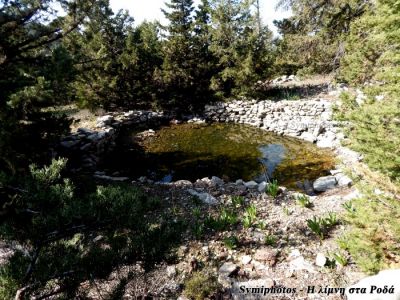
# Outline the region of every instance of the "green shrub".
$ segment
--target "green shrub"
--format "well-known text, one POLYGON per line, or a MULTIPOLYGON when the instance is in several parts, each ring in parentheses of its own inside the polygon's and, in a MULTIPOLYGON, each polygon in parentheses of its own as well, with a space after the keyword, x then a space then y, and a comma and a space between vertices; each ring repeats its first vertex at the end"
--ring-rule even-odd
POLYGON ((203 271, 199 271, 192 274, 192 275, 185 283, 184 293, 187 298, 198 300, 202 300, 206 298, 219 290, 220 286, 219 286, 217 278, 208 272, 204 270, 203 271))
POLYGON ((8 197, 15 199, 12 208, 14 213, 6 215, 6 219, 0 223, 0 239, 7 241, 17 241, 25 253, 16 252, 5 267, 0 271, 1 295, 5 299, 17 289, 27 286, 24 297, 28 298, 38 292, 43 295, 50 291, 46 288, 56 279, 64 288, 58 296, 69 298, 78 297, 80 283, 89 279, 106 278, 116 267, 142 260, 144 269, 150 269, 157 263, 171 257, 173 247, 177 245, 185 229, 184 223, 174 216, 155 214, 155 210, 159 208, 160 202, 148 196, 141 190, 129 185, 118 185, 98 186, 93 190, 84 191, 77 190, 71 180, 63 178, 62 171, 67 161, 60 159, 45 168, 31 167, 31 176, 5 182, 3 176, 1 186, 14 186, 8 197))

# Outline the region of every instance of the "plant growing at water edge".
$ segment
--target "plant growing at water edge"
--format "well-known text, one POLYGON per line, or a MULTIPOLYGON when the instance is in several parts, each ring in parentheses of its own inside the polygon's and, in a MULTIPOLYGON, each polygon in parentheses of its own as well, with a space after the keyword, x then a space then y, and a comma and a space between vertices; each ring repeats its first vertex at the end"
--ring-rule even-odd
POLYGON ((266 245, 271 246, 275 246, 278 239, 276 236, 272 235, 268 234, 270 235, 266 235, 264 241, 266 245))
POLYGON ((243 217, 243 224, 245 228, 249 228, 255 224, 257 217, 257 209, 255 205, 253 204, 247 207, 243 217))
POLYGON ((238 217, 236 213, 228 209, 224 208, 220 211, 220 212, 218 217, 214 217, 210 215, 205 218, 204 222, 205 226, 211 229, 218 231, 226 230, 228 227, 234 225, 238 223, 238 217))
POLYGON ((313 204, 309 198, 309 197, 303 194, 301 194, 296 196, 296 201, 301 207, 306 208, 310 208, 314 205, 313 204))
POLYGON ((260 220, 257 224, 257 228, 262 229, 260 230, 265 230, 267 227, 267 222, 263 220, 260 220))
POLYGON ((232 204, 234 208, 239 208, 243 206, 244 206, 245 202, 245 198, 242 196, 232 196, 231 198, 232 204))
POLYGON ((349 202, 345 202, 343 205, 343 207, 348 213, 353 214, 357 211, 356 210, 354 206, 352 201, 347 201, 349 202))
POLYGON ((308 219, 307 221, 307 225, 313 233, 317 235, 321 240, 324 239, 323 228, 323 222, 321 218, 318 218, 314 216, 313 219, 308 219))
POLYGON ((329 229, 339 224, 339 220, 337 218, 337 214, 333 212, 329 212, 327 216, 323 218, 322 217, 322 222, 323 226, 327 229, 329 229))
POLYGON ((267 185, 266 190, 267 194, 268 194, 274 198, 276 197, 279 191, 279 188, 278 181, 274 179, 272 182, 267 185))
POLYGON ((284 204, 283 208, 282 208, 285 215, 290 216, 293 212, 285 205, 284 204))
POLYGON ((223 239, 223 242, 225 246, 229 249, 236 249, 238 247, 239 243, 239 241, 237 237, 233 235, 228 237, 227 237, 223 239))
POLYGON ((348 264, 348 260, 345 254, 344 254, 340 252, 335 252, 330 255, 330 260, 333 261, 338 264, 342 266, 346 266, 348 264))
POLYGON ((230 210, 223 208, 219 216, 219 220, 223 225, 224 228, 231 225, 235 225, 238 221, 238 217, 236 213, 230 210))
POLYGON ((196 239, 200 239, 203 236, 205 227, 204 224, 202 224, 196 221, 193 225, 192 230, 192 232, 196 239))
POLYGON ((318 236, 321 240, 324 239, 325 235, 330 229, 338 224, 339 224, 336 213, 332 212, 330 212, 327 216, 323 217, 318 217, 314 216, 313 219, 309 219, 307 220, 307 224, 311 231, 318 236))

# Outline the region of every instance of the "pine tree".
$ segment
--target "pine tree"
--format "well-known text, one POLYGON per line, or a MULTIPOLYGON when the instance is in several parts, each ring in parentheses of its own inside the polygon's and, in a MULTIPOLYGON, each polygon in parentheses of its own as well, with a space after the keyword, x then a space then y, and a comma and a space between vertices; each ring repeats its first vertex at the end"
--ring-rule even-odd
POLYGON ((68 124, 64 119, 60 120, 42 109, 52 105, 63 104, 73 99, 73 95, 70 90, 70 85, 75 75, 71 56, 61 45, 61 40, 76 30, 98 1, 94 0, 78 1, 60 1, 54 0, 38 1, 34 0, 12 1, 2 1, 2 6, 0 10, 0 169, 14 171, 22 167, 27 167, 27 163, 45 157, 48 152, 49 143, 58 138, 60 133, 68 129, 68 124), (63 16, 58 16, 53 7, 61 6, 64 11, 63 16))
POLYGON ((129 35, 133 34, 133 20, 126 12, 120 11, 114 14, 109 5, 109 0, 103 0, 100 4, 95 7, 93 12, 85 22, 83 32, 77 32, 69 39, 65 41, 65 44, 74 55, 79 74, 75 86, 78 100, 82 106, 91 107, 103 107, 107 109, 114 105, 119 105, 131 98, 129 82, 126 77, 128 73, 121 59, 127 48, 127 40, 129 35))
POLYGON ((193 62, 193 46, 192 32, 193 24, 192 13, 194 9, 192 0, 171 0, 170 3, 166 3, 168 10, 162 10, 169 22, 169 25, 163 28, 167 31, 166 40, 163 48, 164 60, 162 68, 162 79, 164 86, 163 105, 167 107, 177 106, 186 107, 190 106, 189 97, 195 83, 192 73, 194 67, 193 62))
POLYGON ((194 67, 193 74, 196 89, 195 94, 199 96, 197 100, 197 106, 202 106, 204 103, 213 101, 213 93, 211 89, 211 80, 216 72, 216 59, 211 50, 210 51, 211 41, 211 14, 209 2, 208 0, 202 0, 202 1, 195 13, 194 22, 193 51, 193 63, 194 67))
POLYGON ((281 0, 279 6, 284 6, 292 8, 293 16, 288 19, 282 21, 276 22, 280 32, 283 36, 283 40, 279 42, 277 69, 284 73, 296 72, 300 69, 302 73, 328 73, 338 68, 340 60, 344 53, 344 46, 343 42, 344 38, 349 32, 352 22, 364 14, 368 9, 370 0, 351 0, 328 1, 322 0, 317 1, 303 0, 281 0))
POLYGON ((250 91, 255 80, 263 76, 263 71, 267 68, 264 62, 268 62, 268 45, 270 42, 271 34, 266 27, 262 27, 259 18, 257 14, 252 14, 252 8, 255 3, 253 0, 248 1, 228 0, 214 0, 212 3, 212 16, 213 22, 211 50, 218 59, 218 74, 212 78, 212 88, 222 96, 227 97, 233 95, 244 94, 250 91))

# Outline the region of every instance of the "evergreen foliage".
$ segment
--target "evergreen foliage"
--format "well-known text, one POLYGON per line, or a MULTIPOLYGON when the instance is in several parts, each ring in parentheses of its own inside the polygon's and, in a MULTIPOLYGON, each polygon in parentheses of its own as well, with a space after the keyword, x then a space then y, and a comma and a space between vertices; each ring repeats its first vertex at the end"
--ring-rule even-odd
POLYGON ((0 225, 0 238, 18 243, 21 250, 16 250, 9 262, 0 272, 0 299, 11 299, 19 290, 21 294, 19 299, 55 294, 67 298, 83 297, 85 292, 78 289, 79 285, 86 280, 105 278, 120 265, 142 261, 145 269, 151 268, 154 264, 170 255, 170 247, 179 241, 180 233, 183 228, 179 221, 173 221, 167 216, 156 218, 150 217, 159 207, 159 200, 147 197, 143 191, 131 186, 118 185, 112 186, 98 186, 84 192, 69 179, 63 177, 62 172, 66 164, 66 160, 53 160, 52 165, 42 168, 31 165, 30 176, 14 178, 7 177, 0 173, 0 192, 8 190, 7 212, 2 211, 3 215, 0 225), (148 219, 143 219, 143 215, 148 215, 148 219))
POLYGON ((252 14, 251 9, 256 1, 248 0, 244 1, 230 0, 215 0, 211 1, 212 13, 212 43, 210 48, 217 59, 217 67, 218 72, 212 79, 211 88, 219 95, 225 97, 243 94, 250 91, 253 84, 259 79, 264 78, 267 72, 270 61, 268 56, 271 45, 271 33, 267 27, 259 27, 259 20, 256 15, 252 14))
POLYGON ((278 44, 278 49, 276 65, 276 71, 280 71, 287 74, 298 72, 305 74, 315 74, 328 73, 335 70, 339 67, 340 61, 344 53, 344 38, 349 33, 352 23, 369 10, 369 0, 335 1, 329 1, 321 0, 317 1, 303 0, 281 0, 278 7, 290 7, 293 12, 293 16, 287 19, 281 21, 275 22, 283 38, 278 44))

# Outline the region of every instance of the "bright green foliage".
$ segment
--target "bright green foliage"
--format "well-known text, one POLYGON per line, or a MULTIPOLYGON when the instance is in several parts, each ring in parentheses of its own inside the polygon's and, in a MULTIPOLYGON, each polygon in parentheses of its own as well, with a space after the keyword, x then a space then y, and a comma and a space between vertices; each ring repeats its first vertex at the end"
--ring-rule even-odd
POLYGON ((151 215, 159 207, 160 203, 151 199, 142 191, 131 186, 101 186, 83 193, 71 181, 62 177, 61 173, 66 164, 66 160, 59 160, 44 168, 31 167, 31 177, 17 179, 2 177, 0 185, 0 192, 9 197, 7 209, 1 211, 4 216, 0 224, 0 236, 2 240, 18 242, 27 253, 17 252, 1 272, 0 280, 2 284, 0 295, 1 299, 8 299, 10 295, 15 295, 16 289, 25 286, 31 285, 25 292, 26 297, 35 292, 43 294, 50 292, 46 285, 57 279, 66 289, 59 292, 67 298, 73 298, 78 293, 77 288, 80 283, 89 279, 103 278, 120 265, 132 263, 138 260, 143 262, 145 268, 150 268, 157 262, 169 255, 172 244, 178 242, 183 227, 180 222, 173 221, 166 215, 162 217, 143 219, 143 215, 151 215))
POLYGON ((363 83, 367 80, 373 79, 383 81, 389 85, 399 94, 399 84, 400 80, 399 76, 400 68, 400 14, 399 16, 400 3, 396 0, 378 0, 369 12, 352 24, 352 30, 346 40, 346 54, 341 64, 340 79, 354 83, 363 83))
POLYGON ((317 235, 321 240, 324 239, 324 235, 322 226, 323 226, 322 222, 323 223, 321 218, 318 218, 314 216, 313 219, 308 219, 307 221, 307 225, 313 233, 317 235))
POLYGON ((231 198, 232 204, 234 208, 238 208, 242 207, 245 203, 245 198, 242 196, 231 196, 231 198))
POLYGON ((275 246, 277 242, 278 238, 276 236, 272 235, 266 235, 264 241, 267 246, 275 246))
POLYGON ((335 226, 339 224, 336 213, 330 212, 325 216, 323 217, 318 217, 314 216, 312 219, 308 219, 307 221, 307 225, 312 232, 316 235, 322 240, 326 237, 330 230, 335 226))
POLYGON ((267 193, 274 198, 278 195, 279 190, 279 186, 277 180, 273 180, 272 182, 268 183, 267 187, 266 188, 266 193, 267 193))
POLYGON ((376 273, 383 269, 394 268, 399 268, 400 254, 399 250, 400 236, 400 224, 398 221, 400 217, 400 205, 398 200, 386 197, 376 195, 371 189, 371 187, 362 187, 362 191, 366 196, 358 199, 352 200, 352 204, 354 211, 347 212, 345 220, 351 226, 350 229, 340 241, 339 245, 350 253, 352 258, 363 271, 369 273, 376 273))
POLYGON ((313 204, 309 198, 309 197, 303 194, 296 196, 296 201, 301 207, 306 208, 310 208, 314 205, 313 204))
POLYGON ((249 228, 253 226, 257 220, 257 209, 255 205, 253 204, 252 204, 245 209, 245 212, 243 216, 243 225, 245 228, 249 228))
POLYGON ((336 265, 336 263, 342 266, 346 266, 348 264, 348 260, 346 256, 341 252, 335 252, 329 255, 331 260, 329 261, 333 261, 336 265))
POLYGON ((344 129, 350 138, 350 142, 347 146, 361 153, 365 156, 365 161, 372 169, 377 170, 388 176, 399 185, 400 165, 400 150, 398 146, 400 143, 400 102, 399 94, 394 91, 397 87, 390 84, 386 86, 375 87, 371 91, 371 95, 366 103, 360 106, 356 102, 354 97, 349 94, 342 94, 342 106, 336 109, 336 117, 340 120, 350 121, 352 126, 344 129), (385 94, 383 101, 377 101, 375 97, 379 91, 385 94), (388 89, 393 90, 391 93, 388 89))

